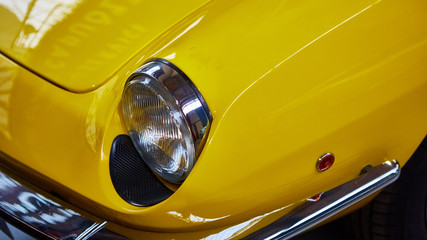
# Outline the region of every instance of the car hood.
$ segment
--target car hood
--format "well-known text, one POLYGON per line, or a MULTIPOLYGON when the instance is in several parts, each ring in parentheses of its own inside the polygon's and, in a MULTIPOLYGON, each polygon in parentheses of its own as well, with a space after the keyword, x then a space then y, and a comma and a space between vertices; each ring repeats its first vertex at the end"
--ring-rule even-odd
POLYGON ((74 92, 88 92, 103 84, 127 61, 157 36, 204 3, 202 1, 194 0, 180 1, 164 0, 160 8, 156 1, 138 0, 121 1, 117 0, 104 1, 74 0, 60 1, 42 0, 34 1, 1 1, 0 6, 0 14, 7 20, 0 23, 0 51, 22 65, 46 79, 61 87, 74 92))

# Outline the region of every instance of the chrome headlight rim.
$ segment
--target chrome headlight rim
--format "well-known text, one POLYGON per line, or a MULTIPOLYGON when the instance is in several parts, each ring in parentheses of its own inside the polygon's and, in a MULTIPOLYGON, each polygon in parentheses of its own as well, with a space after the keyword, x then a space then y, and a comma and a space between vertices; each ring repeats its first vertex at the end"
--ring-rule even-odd
MULTIPOLYGON (((212 120, 210 111, 205 101, 196 87, 186 74, 181 71, 178 67, 167 61, 162 59, 151 59, 133 73, 128 79, 125 86, 125 91, 129 84, 143 78, 148 78, 160 84, 167 92, 174 102, 172 104, 177 106, 191 134, 194 146, 194 159, 190 160, 190 165, 183 176, 178 180, 171 180, 166 177, 157 169, 147 162, 152 171, 167 181, 176 184, 181 184, 186 178, 193 167, 202 150, 208 134, 212 120)), ((144 151, 135 139, 131 137, 134 145, 138 151, 144 151)), ((127 123, 129 134, 132 132, 127 123)), ((142 153, 140 152, 141 157, 146 161, 142 153)), ((165 98, 160 93, 158 97, 165 98)))

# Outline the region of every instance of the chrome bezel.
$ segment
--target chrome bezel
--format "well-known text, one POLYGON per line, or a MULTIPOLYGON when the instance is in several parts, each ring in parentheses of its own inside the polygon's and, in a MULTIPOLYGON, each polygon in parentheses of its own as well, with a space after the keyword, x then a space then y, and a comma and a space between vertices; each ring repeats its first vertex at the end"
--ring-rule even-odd
POLYGON ((176 103, 179 107, 190 129, 194 143, 196 158, 197 159, 200 154, 206 140, 212 120, 212 116, 206 103, 199 91, 187 76, 173 64, 162 59, 153 59, 145 64, 133 73, 129 78, 127 82, 132 81, 135 77, 144 76, 158 81, 165 87, 176 101, 176 103))
POLYGON ((316 168, 319 172, 323 172, 329 169, 330 167, 325 169, 321 169, 320 167, 320 163, 326 158, 330 157, 334 158, 335 161, 335 157, 333 153, 332 153, 329 152, 324 154, 320 157, 319 157, 316 163, 316 168))

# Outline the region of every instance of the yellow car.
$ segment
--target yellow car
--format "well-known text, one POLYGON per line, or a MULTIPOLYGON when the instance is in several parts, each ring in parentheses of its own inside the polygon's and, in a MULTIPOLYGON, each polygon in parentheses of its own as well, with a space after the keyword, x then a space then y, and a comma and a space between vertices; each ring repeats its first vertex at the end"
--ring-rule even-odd
POLYGON ((288 239, 333 217, 362 207, 381 189, 395 181, 403 168, 401 182, 391 186, 369 205, 372 224, 366 233, 374 239, 427 239, 427 182, 424 174, 427 169, 427 158, 423 147, 408 161, 427 133, 427 2, 423 0, 371 0, 237 1, 217 0, 213 1, 75 0, 0 0, 0 217, 0 228, 6 236, 13 237, 15 227, 39 238, 63 239, 288 239))

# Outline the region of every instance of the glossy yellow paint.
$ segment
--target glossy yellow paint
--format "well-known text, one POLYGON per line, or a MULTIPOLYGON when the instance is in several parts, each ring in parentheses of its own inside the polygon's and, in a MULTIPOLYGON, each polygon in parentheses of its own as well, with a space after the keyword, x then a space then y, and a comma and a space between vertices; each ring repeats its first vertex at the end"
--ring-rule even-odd
MULTIPOLYGON (((77 94, 60 89, 4 58, 0 62, 4 92, 1 116, 0 149, 34 170, 52 179, 68 189, 56 186, 50 187, 72 202, 90 212, 119 224, 143 230, 130 230, 117 224, 112 228, 134 238, 149 236, 154 239, 195 239, 222 234, 232 237, 241 236, 268 223, 287 212, 301 200, 341 184, 357 176, 362 168, 368 164, 375 165, 393 157, 404 164, 426 134, 427 109, 427 55, 426 2, 421 0, 345 1, 332 0, 284 1, 247 1, 237 2, 217 0, 207 4, 193 12, 140 51, 102 85, 90 92, 77 94), (147 60, 156 57, 167 59, 182 69, 194 82, 205 98, 214 117, 212 128, 203 152, 189 177, 173 196, 161 203, 151 207, 142 208, 129 205, 116 194, 109 178, 108 158, 111 144, 115 136, 126 132, 120 112, 120 98, 125 81, 130 74, 147 60), (326 152, 333 152, 337 158, 334 167, 323 173, 318 173, 315 168, 316 159, 326 152)), ((82 57, 72 54, 67 61, 76 62, 82 57)), ((110 31, 120 32, 118 26, 110 31)))
POLYGON ((60 1, 44 0, 29 0, 16 2, 9 0, 2 0, 0 4, 0 13, 2 17, 0 45, 0 50, 35 71, 70 91, 79 92, 87 92, 99 86, 109 78, 127 61, 158 35, 204 3, 200 0, 189 0, 183 1, 163 0, 160 7, 158 1, 136 0, 64 0, 60 1))

